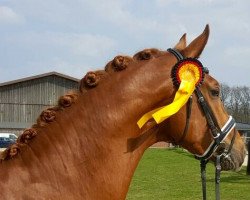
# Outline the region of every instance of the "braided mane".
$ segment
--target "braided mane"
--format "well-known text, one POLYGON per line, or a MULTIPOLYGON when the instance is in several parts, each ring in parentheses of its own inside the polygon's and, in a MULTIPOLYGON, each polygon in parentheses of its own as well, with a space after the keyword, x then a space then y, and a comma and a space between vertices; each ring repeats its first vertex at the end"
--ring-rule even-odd
POLYGON ((104 70, 93 71, 89 72, 80 80, 79 85, 79 90, 72 91, 60 97, 56 106, 43 110, 38 118, 36 123, 32 125, 32 127, 24 130, 22 134, 18 137, 17 141, 1 153, 0 154, 0 162, 12 159, 22 151, 25 147, 37 134, 37 129, 41 127, 47 126, 55 120, 56 118, 57 111, 65 109, 69 107, 77 101, 79 95, 83 95, 85 93, 89 90, 95 88, 100 82, 113 73, 119 72, 126 69, 130 64, 144 60, 148 60, 164 55, 166 51, 161 51, 157 49, 154 48, 150 49, 146 49, 135 54, 133 57, 120 55, 117 56, 112 60, 106 64, 104 70))

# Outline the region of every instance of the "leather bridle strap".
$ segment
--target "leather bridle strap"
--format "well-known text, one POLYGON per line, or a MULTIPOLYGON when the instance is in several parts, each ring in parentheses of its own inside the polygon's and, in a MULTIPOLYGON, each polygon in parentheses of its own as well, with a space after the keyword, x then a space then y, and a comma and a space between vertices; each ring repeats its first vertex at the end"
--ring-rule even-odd
MULTIPOLYGON (((196 158, 200 160, 201 173, 202 185, 203 200, 206 200, 206 165, 210 157, 211 157, 218 147, 224 140, 235 126, 235 120, 230 116, 226 123, 221 130, 219 127, 217 121, 214 116, 213 113, 210 108, 202 94, 198 88, 196 88, 196 94, 198 98, 198 102, 199 102, 201 106, 212 134, 214 139, 203 155, 195 155, 196 158)), ((221 164, 221 160, 227 158, 228 160, 233 145, 235 140, 236 135, 236 131, 234 129, 234 135, 231 141, 229 148, 222 153, 221 155, 217 155, 216 157, 215 168, 215 192, 216 200, 220 200, 220 184, 219 186, 220 180, 221 164)))
MULTIPOLYGON (((195 158, 199 160, 208 160, 216 150, 217 148, 225 139, 235 126, 235 121, 233 117, 231 116, 229 116, 229 118, 226 123, 223 127, 219 132, 220 134, 215 138, 214 139, 210 145, 204 153, 203 155, 195 155, 195 158)), ((231 150, 230 146, 227 151, 222 153, 221 155, 223 155, 223 153, 229 153, 229 151, 228 150, 232 151, 231 150)), ((230 145, 231 146, 233 145, 234 141, 233 137, 230 145)))
POLYGON ((202 190, 203 200, 206 200, 206 165, 208 162, 208 160, 202 160, 200 161, 200 165, 201 173, 200 171, 201 175, 202 185, 202 190))
MULTIPOLYGON (((199 103, 202 109, 207 121, 209 129, 210 129, 213 136, 213 141, 203 155, 195 155, 197 159, 202 160, 206 160, 210 158, 215 151, 219 145, 227 136, 235 126, 235 120, 230 116, 228 120, 221 130, 219 126, 216 118, 213 113, 213 112, 208 104, 199 88, 200 87, 196 87, 195 92, 197 96, 198 100, 199 103)), ((185 138, 188 131, 189 123, 190 119, 191 111, 192 100, 189 100, 189 104, 187 108, 187 117, 186 124, 184 130, 183 135, 179 141, 180 144, 184 139, 185 138)), ((185 58, 184 57, 180 52, 175 49, 168 48, 167 51, 175 56, 178 61, 179 61, 185 58)))
MULTIPOLYGON (((202 185, 203 196, 203 200, 206 200, 206 165, 210 157, 211 157, 218 147, 224 140, 232 130, 235 126, 236 123, 232 116, 229 116, 229 118, 221 130, 219 126, 217 120, 199 88, 200 87, 196 87, 195 92, 197 96, 198 100, 206 119, 208 126, 211 131, 213 137, 213 141, 207 149, 203 155, 195 155, 196 158, 200 160, 201 173, 202 185)), ((216 156, 216 171, 215 175, 216 193, 216 200, 220 199, 219 187, 221 167, 220 162, 221 164, 221 159, 229 158, 230 153, 235 140, 236 135, 236 131, 234 129, 234 134, 228 149, 226 151, 226 148, 222 154, 216 156)), ((191 112, 192 99, 190 99, 187 108, 187 118, 185 127, 183 135, 179 141, 179 143, 182 143, 188 131, 191 112)), ((176 57, 178 61, 180 61, 185 58, 180 52, 174 49, 168 49, 167 51, 171 53, 176 57)))
POLYGON ((198 99, 199 104, 200 104, 207 121, 209 127, 214 138, 214 139, 218 138, 219 134, 219 130, 220 130, 218 123, 215 117, 214 116, 213 112, 212 112, 210 107, 206 101, 199 88, 197 87, 195 91, 196 94, 198 99))
MULTIPOLYGON (((231 159, 230 158, 229 156, 233 145, 236 137, 236 131, 234 128, 234 134, 229 147, 225 152, 220 155, 218 155, 216 156, 215 169, 216 167, 215 176, 215 182, 216 196, 216 200, 220 200, 220 180, 221 164, 220 165, 221 161, 222 160, 227 158, 231 159)), ((203 190, 204 192, 204 189, 203 190)))
MULTIPOLYGON (((187 103, 187 111, 186 122, 184 130, 181 137, 178 141, 175 141, 175 144, 180 145, 182 144, 188 132, 190 122, 192 103, 193 102, 192 95, 191 95, 187 103)), ((184 59, 184 56, 178 51, 174 49, 170 48, 166 50, 168 51, 168 52, 173 54, 176 58, 179 61, 184 59)))
POLYGON ((174 49, 170 48, 168 49, 167 50, 167 51, 173 54, 177 59, 179 61, 185 58, 184 57, 179 51, 178 51, 174 49))

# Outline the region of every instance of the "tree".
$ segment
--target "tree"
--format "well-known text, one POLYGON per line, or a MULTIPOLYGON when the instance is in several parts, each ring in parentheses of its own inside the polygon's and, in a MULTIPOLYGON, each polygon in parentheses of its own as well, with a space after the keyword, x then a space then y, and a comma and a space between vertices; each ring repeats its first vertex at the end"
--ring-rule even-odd
POLYGON ((245 86, 230 87, 226 84, 221 84, 221 99, 224 104, 224 105, 230 114, 233 115, 237 122, 250 123, 250 88, 245 86))
POLYGON ((226 84, 224 83, 222 84, 221 85, 221 91, 220 93, 221 99, 225 106, 227 106, 228 100, 231 92, 231 88, 226 84))
POLYGON ((248 152, 248 158, 247 171, 247 175, 250 175, 250 153, 249 155, 250 151, 250 141, 248 141, 248 145, 247 146, 249 154, 248 152))

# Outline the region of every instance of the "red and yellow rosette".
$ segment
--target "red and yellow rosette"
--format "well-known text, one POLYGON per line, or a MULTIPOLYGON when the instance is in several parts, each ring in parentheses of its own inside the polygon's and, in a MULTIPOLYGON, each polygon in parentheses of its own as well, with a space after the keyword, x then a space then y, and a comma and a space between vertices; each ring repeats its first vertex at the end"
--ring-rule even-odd
POLYGON ((189 98, 192 94, 194 91, 196 86, 199 86, 202 82, 204 78, 204 69, 201 63, 196 59, 191 58, 187 58, 180 61, 173 67, 172 72, 172 76, 173 82, 175 86, 179 87, 177 92, 172 103, 166 106, 161 107, 153 110, 143 115, 137 123, 140 129, 149 119, 153 118, 156 122, 158 124, 178 112, 182 106, 183 107, 186 104, 189 98))

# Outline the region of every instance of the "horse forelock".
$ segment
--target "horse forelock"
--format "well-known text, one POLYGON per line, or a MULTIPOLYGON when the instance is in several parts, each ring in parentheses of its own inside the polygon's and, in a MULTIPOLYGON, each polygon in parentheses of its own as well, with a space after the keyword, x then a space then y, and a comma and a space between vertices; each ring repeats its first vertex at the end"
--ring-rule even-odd
POLYGON ((116 73, 126 69, 133 63, 152 59, 163 55, 167 52, 158 50, 158 49, 153 48, 151 49, 145 49, 136 53, 133 57, 120 55, 117 56, 112 60, 108 62, 103 70, 93 71, 89 72, 80 80, 79 85, 79 91, 71 91, 64 95, 59 98, 56 106, 54 107, 47 108, 43 110, 38 118, 36 123, 32 125, 32 127, 24 130, 22 134, 18 137, 17 141, 5 150, 0 154, 0 161, 9 160, 13 159, 17 155, 21 152, 24 148, 38 133, 38 129, 49 125, 54 122, 58 115, 58 111, 66 110, 73 104, 77 101, 79 95, 84 95, 87 91, 96 87, 102 81, 107 77, 113 73, 116 73))

